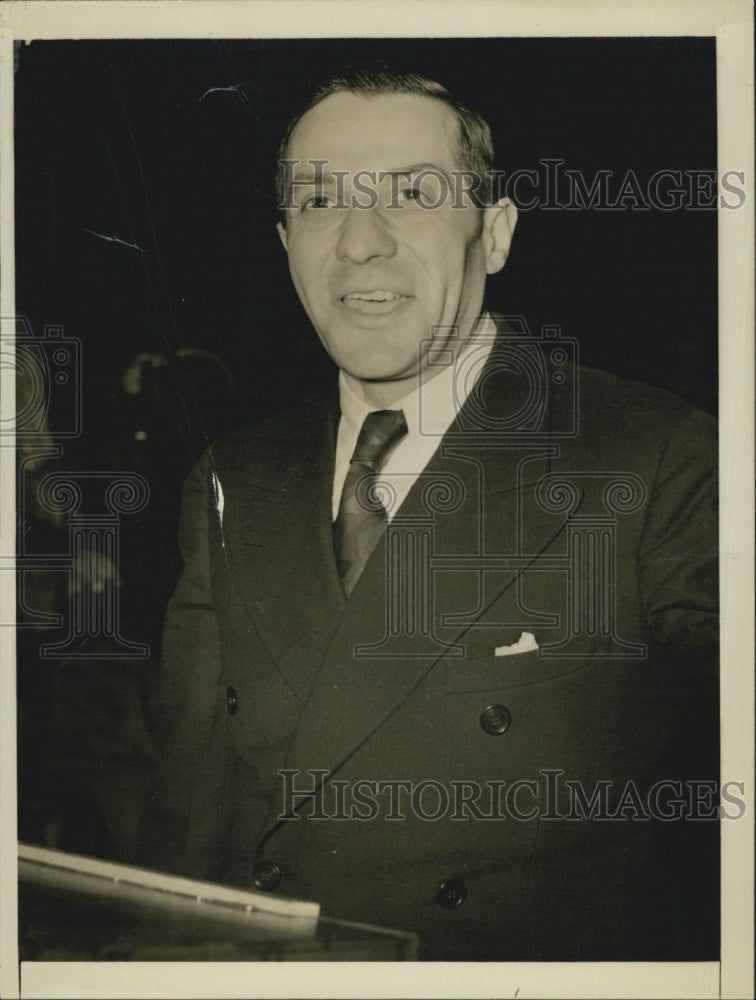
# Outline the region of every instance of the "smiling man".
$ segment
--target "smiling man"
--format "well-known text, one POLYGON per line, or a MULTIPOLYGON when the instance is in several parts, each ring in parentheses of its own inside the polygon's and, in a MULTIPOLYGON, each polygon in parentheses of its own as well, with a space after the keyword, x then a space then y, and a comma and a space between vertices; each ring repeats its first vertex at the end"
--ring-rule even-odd
POLYGON ((487 123, 433 81, 379 67, 351 70, 322 86, 283 136, 279 168, 280 234, 298 295, 324 347, 339 369, 338 393, 213 444, 186 484, 180 533, 185 570, 169 608, 165 632, 162 775, 148 816, 148 863, 191 875, 319 901, 324 915, 417 932, 424 959, 550 960, 711 959, 717 956, 716 579, 715 431, 709 418, 668 394, 573 366, 568 339, 532 337, 521 320, 506 324, 483 308, 485 277, 504 266, 515 225, 515 208, 487 196, 493 156, 487 123))
POLYGON ((293 282, 319 338, 352 387, 376 408, 389 404, 440 370, 431 363, 453 343, 452 354, 460 347, 459 330, 467 337, 481 313, 486 275, 500 270, 506 260, 517 214, 508 200, 479 210, 471 193, 462 191, 459 124, 450 104, 415 93, 388 93, 379 100, 371 93, 337 92, 320 100, 292 129, 285 152, 294 167, 290 203, 278 232, 288 253, 293 282))

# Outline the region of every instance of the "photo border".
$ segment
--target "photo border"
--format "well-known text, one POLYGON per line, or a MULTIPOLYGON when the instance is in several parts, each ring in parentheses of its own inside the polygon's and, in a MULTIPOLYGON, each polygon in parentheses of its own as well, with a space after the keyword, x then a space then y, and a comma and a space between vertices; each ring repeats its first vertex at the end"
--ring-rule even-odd
MULTIPOLYGON (((720 553, 723 607, 721 653, 722 780, 745 781, 746 816, 737 823, 722 823, 722 942, 720 963, 432 963, 378 965, 313 963, 227 963, 23 963, 21 997, 187 996, 195 997, 384 996, 485 997, 748 997, 753 992, 753 502, 753 296, 754 246, 752 5, 742 0, 691 3, 687 0, 650 3, 504 0, 495 4, 482 0, 382 0, 83 0, 48 0, 44 3, 8 1, 0 5, 0 255, 2 262, 0 294, 3 345, 12 344, 14 332, 7 318, 15 315, 13 249, 13 40, 66 38, 425 37, 431 24, 434 37, 549 37, 701 35, 717 37, 718 171, 744 171, 745 204, 737 211, 719 211, 720 447, 722 482, 720 553)), ((6 804, 16 802, 14 629, 0 629, 0 731, 2 823, 0 827, 0 997, 18 996, 15 811, 6 804)), ((15 493, 14 448, 0 447, 3 516, 0 522, 0 553, 12 553, 16 541, 12 504, 15 493)), ((13 413, 15 398, 13 370, 0 370, 2 413, 13 413)), ((0 574, 0 603, 14 607, 13 573, 0 574)))

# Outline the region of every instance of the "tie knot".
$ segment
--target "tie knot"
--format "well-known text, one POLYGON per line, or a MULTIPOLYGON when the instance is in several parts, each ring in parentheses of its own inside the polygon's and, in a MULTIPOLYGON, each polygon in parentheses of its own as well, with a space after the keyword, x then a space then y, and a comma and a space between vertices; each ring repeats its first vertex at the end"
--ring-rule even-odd
POLYGON ((351 460, 367 466, 375 473, 380 471, 390 451, 408 431, 403 410, 381 410, 369 413, 364 420, 351 460))

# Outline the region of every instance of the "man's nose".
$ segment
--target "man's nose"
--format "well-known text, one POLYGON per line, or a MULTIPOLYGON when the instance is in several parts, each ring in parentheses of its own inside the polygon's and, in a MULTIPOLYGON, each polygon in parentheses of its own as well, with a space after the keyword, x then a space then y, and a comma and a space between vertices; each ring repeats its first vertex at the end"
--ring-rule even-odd
POLYGON ((364 263, 376 257, 392 257, 397 249, 395 240, 390 230, 388 221, 379 207, 366 208, 355 205, 345 209, 338 241, 336 247, 336 255, 341 260, 348 260, 353 263, 364 263))

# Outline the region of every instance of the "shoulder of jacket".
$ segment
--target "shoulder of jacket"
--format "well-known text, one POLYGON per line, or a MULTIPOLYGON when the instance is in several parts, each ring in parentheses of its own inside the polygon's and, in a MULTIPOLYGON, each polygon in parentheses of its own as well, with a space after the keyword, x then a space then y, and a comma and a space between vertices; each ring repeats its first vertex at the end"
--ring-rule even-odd
POLYGON ((248 474, 252 468, 260 473, 269 466, 273 469, 288 464, 289 456, 299 454, 309 441, 320 440, 335 427, 339 412, 336 398, 331 396, 319 396, 304 401, 297 407, 266 417, 255 423, 233 431, 214 442, 208 447, 195 467, 195 473, 205 477, 215 472, 226 475, 248 474))

